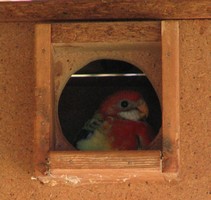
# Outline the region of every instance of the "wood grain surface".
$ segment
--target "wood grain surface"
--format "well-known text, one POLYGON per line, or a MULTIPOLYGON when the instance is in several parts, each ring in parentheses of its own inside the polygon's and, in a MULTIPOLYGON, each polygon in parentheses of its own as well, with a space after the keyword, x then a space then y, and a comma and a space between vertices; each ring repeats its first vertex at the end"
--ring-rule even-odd
POLYGON ((179 165, 179 143, 180 143, 179 139, 180 127, 179 118, 180 114, 179 101, 179 23, 176 21, 163 21, 162 24, 162 125, 163 147, 163 172, 172 173, 178 173, 179 165))
POLYGON ((200 0, 202 1, 194 0, 189 1, 185 0, 176 1, 166 0, 150 0, 146 1, 134 0, 132 2, 129 0, 107 0, 99 1, 81 0, 80 2, 73 0, 64 0, 59 2, 55 0, 47 1, 19 2, 4 2, 0 3, 0 21, 53 21, 82 20, 110 20, 147 19, 200 19, 211 18, 211 5, 209 0, 200 0))
POLYGON ((105 23, 101 22, 83 23, 72 23, 52 24, 52 43, 74 43, 78 42, 83 43, 88 42, 86 43, 97 42, 116 42, 114 43, 123 42, 159 42, 161 39, 161 26, 160 22, 150 21, 148 22, 109 22, 105 23))
POLYGON ((51 151, 49 155, 50 169, 67 169, 71 170, 76 169, 128 169, 135 168, 144 169, 147 171, 159 171, 161 170, 160 166, 161 162, 160 158, 161 158, 161 151, 107 151, 109 152, 99 151, 92 152, 86 151, 87 152, 81 151, 51 151))
POLYGON ((51 25, 36 25, 35 32, 36 37, 35 40, 35 50, 36 48, 35 56, 36 78, 35 88, 36 108, 35 128, 34 141, 34 158, 35 175, 39 175, 45 172, 46 169, 47 153, 53 145, 53 122, 54 118, 53 93, 52 87, 53 81, 52 77, 51 56, 51 25))

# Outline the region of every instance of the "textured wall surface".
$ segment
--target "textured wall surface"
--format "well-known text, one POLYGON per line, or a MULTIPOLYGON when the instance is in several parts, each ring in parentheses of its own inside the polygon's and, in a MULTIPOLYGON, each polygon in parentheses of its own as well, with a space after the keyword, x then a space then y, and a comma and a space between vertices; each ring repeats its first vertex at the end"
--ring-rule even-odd
POLYGON ((62 185, 51 186, 42 184, 37 181, 32 181, 31 178, 33 170, 32 165, 33 141, 33 123, 35 112, 34 101, 34 92, 35 74, 33 61, 34 53, 34 24, 28 23, 1 23, 0 26, 0 163, 0 200, 13 199, 21 200, 24 199, 40 200, 49 199, 87 199, 129 199, 136 200, 141 199, 145 200, 148 199, 177 200, 182 199, 205 200, 211 197, 211 191, 208 180, 210 172, 209 147, 208 131, 210 131, 210 127, 208 127, 208 120, 210 117, 210 109, 208 105, 210 101, 210 70, 211 62, 210 54, 211 46, 210 41, 211 25, 211 21, 202 20, 200 21, 180 21, 180 105, 181 141, 180 143, 181 155, 180 173, 178 181, 166 182, 143 181, 137 182, 128 182, 120 184, 111 184, 107 185, 103 184, 78 186, 62 185))

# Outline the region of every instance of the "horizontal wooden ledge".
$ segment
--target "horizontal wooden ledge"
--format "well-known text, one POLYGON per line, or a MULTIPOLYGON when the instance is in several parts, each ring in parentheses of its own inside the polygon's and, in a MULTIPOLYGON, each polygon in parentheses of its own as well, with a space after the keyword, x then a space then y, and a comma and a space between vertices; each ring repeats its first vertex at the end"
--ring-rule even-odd
POLYGON ((148 22, 109 22, 75 23, 54 23, 51 25, 52 29, 52 43, 75 43, 79 42, 83 43, 88 42, 122 42, 126 41, 133 42, 156 42, 161 41, 161 22, 150 21, 148 22))
POLYGON ((193 0, 189 1, 185 0, 176 1, 166 0, 150 0, 146 1, 134 0, 131 4, 131 0, 124 0, 100 1, 80 0, 80 2, 73 0, 63 0, 60 4, 57 0, 46 1, 42 1, 22 2, 6 2, 0 3, 0 21, 43 21, 58 20, 62 21, 67 20, 99 20, 134 19, 200 19, 211 18, 210 10, 211 12, 210 0, 193 0))
POLYGON ((110 151, 106 152, 102 151, 95 152, 73 151, 51 151, 49 154, 49 167, 51 171, 54 170, 70 170, 77 169, 77 170, 92 169, 137 169, 145 171, 161 171, 161 151, 148 151, 110 151))

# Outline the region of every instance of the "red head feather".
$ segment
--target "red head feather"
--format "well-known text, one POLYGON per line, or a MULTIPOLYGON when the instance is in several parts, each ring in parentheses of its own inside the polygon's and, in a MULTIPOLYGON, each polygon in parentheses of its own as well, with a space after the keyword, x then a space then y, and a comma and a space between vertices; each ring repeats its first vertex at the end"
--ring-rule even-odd
POLYGON ((104 115, 115 116, 120 110, 121 112, 121 108, 119 107, 119 103, 124 100, 128 100, 132 102, 136 102, 142 98, 142 96, 139 92, 135 91, 124 90, 115 93, 107 98, 101 105, 99 111, 101 113, 104 115))

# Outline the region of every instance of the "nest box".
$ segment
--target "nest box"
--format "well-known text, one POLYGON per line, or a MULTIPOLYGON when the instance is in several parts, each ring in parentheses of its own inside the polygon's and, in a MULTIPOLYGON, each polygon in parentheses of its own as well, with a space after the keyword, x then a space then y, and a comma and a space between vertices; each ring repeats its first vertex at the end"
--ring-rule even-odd
POLYGON ((135 22, 105 22, 37 24, 35 33, 36 39, 36 112, 34 148, 34 162, 35 176, 43 182, 62 181, 73 183, 114 182, 130 179, 173 179, 177 177, 179 166, 179 54, 179 29, 177 21, 139 21, 135 22), (140 83, 146 85, 155 97, 157 108, 157 115, 152 118, 156 125, 157 137, 149 150, 137 151, 121 151, 91 152, 77 151, 72 144, 74 134, 81 125, 77 125, 78 121, 77 113, 81 115, 82 121, 87 119, 86 113, 92 112, 90 105, 82 109, 76 109, 80 102, 96 100, 85 99, 91 92, 95 92, 101 98, 105 95, 122 87, 128 86, 143 89, 140 83), (65 109, 68 109, 69 121, 64 122, 68 117, 64 119, 65 109), (114 65, 107 71, 106 62, 108 66, 114 65), (91 80, 89 74, 95 75, 91 80), (117 64, 119 67, 114 71, 117 64), (111 76, 112 72, 116 76, 111 76), (69 127, 64 126, 69 123, 69 127))

